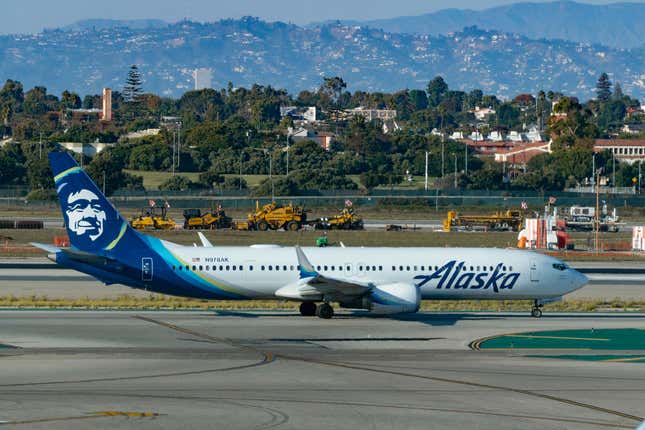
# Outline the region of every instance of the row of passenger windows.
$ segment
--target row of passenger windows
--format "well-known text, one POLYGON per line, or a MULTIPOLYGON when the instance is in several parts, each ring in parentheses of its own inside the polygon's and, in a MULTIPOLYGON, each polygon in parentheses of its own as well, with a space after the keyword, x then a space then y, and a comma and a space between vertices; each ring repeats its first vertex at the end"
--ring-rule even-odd
MULTIPOLYGON (((174 266, 173 264, 172 269, 182 271, 190 271, 192 266, 192 271, 243 271, 245 266, 241 265, 221 265, 217 266, 201 265, 196 265, 174 266)), ((300 266, 288 265, 263 265, 259 266, 259 271, 289 271, 300 270, 300 266)), ((426 266, 393 266, 391 266, 391 271, 419 271, 423 272, 426 271, 426 266)), ((359 265, 358 268, 359 272, 381 272, 384 270, 382 265, 377 266, 359 265)), ((494 266, 463 266, 461 270, 480 271, 494 271, 494 266)), ((316 266, 316 271, 343 271, 343 266, 325 266, 316 266)), ((502 271, 513 271, 512 266, 503 266, 502 271)), ((427 270, 439 270, 439 266, 427 266, 427 270)), ((346 266, 345 269, 347 272, 351 272, 352 266, 346 266)), ((249 265, 247 270, 253 271, 255 266, 249 265)))

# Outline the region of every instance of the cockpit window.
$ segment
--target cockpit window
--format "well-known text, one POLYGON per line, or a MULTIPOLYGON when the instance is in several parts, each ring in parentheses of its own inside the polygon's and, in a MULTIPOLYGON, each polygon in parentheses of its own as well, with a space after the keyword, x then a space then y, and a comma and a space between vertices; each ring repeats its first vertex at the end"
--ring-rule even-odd
POLYGON ((560 271, 564 271, 568 269, 567 265, 563 263, 554 263, 553 266, 553 268, 560 271))

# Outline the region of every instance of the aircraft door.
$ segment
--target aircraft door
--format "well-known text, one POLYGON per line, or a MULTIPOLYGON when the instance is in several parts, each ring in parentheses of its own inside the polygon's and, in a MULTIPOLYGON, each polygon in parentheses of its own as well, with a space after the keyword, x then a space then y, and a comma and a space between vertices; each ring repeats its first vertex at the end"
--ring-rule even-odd
POLYGON ((152 281, 153 277, 153 259, 149 257, 143 257, 141 261, 142 279, 142 281, 152 281))
POLYGON ((533 282, 539 282, 538 264, 536 260, 531 260, 530 263, 530 280, 533 282))

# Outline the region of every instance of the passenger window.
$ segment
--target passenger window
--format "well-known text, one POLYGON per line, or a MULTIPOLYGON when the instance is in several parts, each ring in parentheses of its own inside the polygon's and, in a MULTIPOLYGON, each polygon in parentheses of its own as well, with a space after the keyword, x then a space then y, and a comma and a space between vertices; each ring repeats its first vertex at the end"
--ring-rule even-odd
POLYGON ((506 266, 503 266, 503 270, 506 271, 507 270, 506 266))
POLYGON ((399 270, 402 271, 404 270, 403 266, 399 266, 399 270))
POLYGON ((479 273, 480 270, 480 266, 477 266, 476 269, 479 273))
POLYGON ((335 266, 332 265, 331 267, 331 271, 335 271, 335 266))
POLYGON ((196 270, 196 266, 194 264, 192 267, 193 272, 194 271, 196 270))
POLYGON ((269 265, 268 268, 269 271, 272 271, 273 269, 272 265, 269 265))
POLYGON ((417 266, 415 266, 417 265, 413 266, 413 269, 416 273, 417 269, 417 266))
POLYGON ((392 271, 396 271, 396 266, 392 266, 392 271))
POLYGON ((421 271, 425 271, 425 266, 422 265, 420 268, 421 271))
POLYGON ((234 271, 236 270, 236 266, 234 264, 232 267, 233 272, 234 271))
POLYGON ((294 271, 294 267, 292 264, 290 267, 291 272, 292 271, 294 271))
POLYGON ((185 268, 187 271, 191 269, 190 268, 189 265, 186 265, 185 268))
POLYGON ((359 266, 359 271, 363 271, 363 266, 359 266))
POLYGON ((372 266, 372 271, 376 271, 376 266, 372 266))
POLYGON ((227 265, 226 267, 226 271, 229 271, 230 270, 230 266, 227 265))
POLYGON ((489 266, 489 270, 491 271, 495 270, 493 268, 493 266, 489 266))
POLYGON ((350 272, 351 270, 351 266, 348 265, 346 268, 346 271, 350 272))
POLYGON ((221 264, 219 267, 219 271, 223 271, 223 267, 221 264))
POLYGON ((438 266, 434 266, 434 270, 437 271, 439 269, 438 266))
POLYGON ((201 264, 199 267, 200 272, 201 271, 203 271, 203 267, 201 264))
POLYGON ((265 271, 265 267, 263 264, 261 267, 262 272, 263 271, 265 271))
POLYGON ((249 271, 253 271, 253 265, 250 265, 249 267, 249 271))
POLYGON ((283 267, 284 272, 285 271, 287 271, 287 267, 285 264, 283 267))
POLYGON ((317 266, 317 271, 320 271, 321 270, 321 266, 317 266))
POLYGON ((173 272, 175 269, 175 265, 173 265, 172 268, 173 272))
POLYGON ((509 271, 513 271, 513 267, 511 266, 509 266, 509 271))
POLYGON ((409 271, 410 271, 410 266, 406 266, 406 270, 409 271))
POLYGON ((379 266, 378 269, 379 267, 379 271, 383 271, 383 266, 379 266))
POLYGON ((278 265, 276 265, 275 270, 278 271, 280 270, 280 266, 278 265))

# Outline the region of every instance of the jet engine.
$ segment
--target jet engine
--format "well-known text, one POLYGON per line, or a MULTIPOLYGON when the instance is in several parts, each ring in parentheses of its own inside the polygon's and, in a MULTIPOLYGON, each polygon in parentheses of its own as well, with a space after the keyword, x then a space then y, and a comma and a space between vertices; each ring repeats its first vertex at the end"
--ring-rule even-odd
POLYGON ((379 314, 413 313, 419 311, 421 296, 419 289, 415 285, 406 283, 393 283, 380 285, 372 290, 369 294, 365 296, 350 302, 340 303, 343 308, 366 309, 373 313, 379 314))

